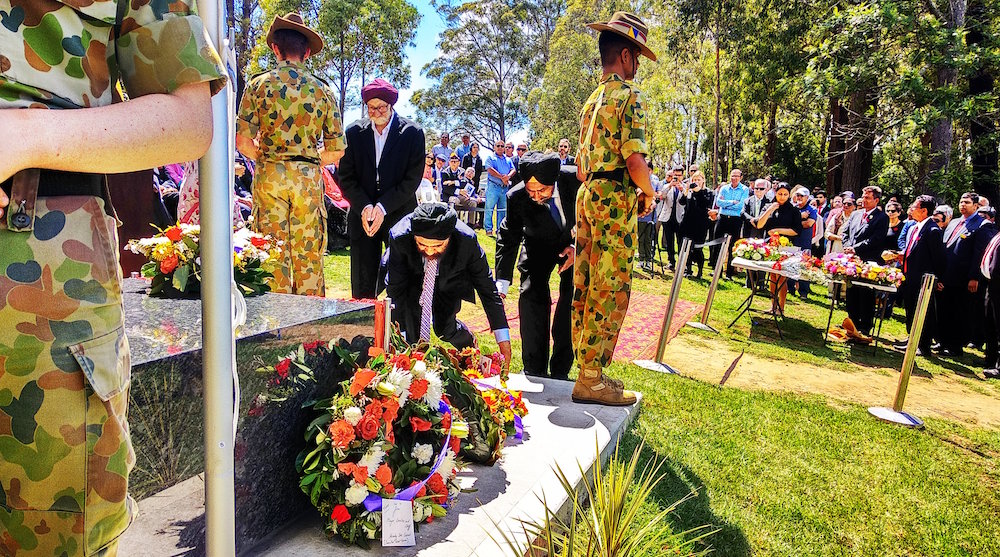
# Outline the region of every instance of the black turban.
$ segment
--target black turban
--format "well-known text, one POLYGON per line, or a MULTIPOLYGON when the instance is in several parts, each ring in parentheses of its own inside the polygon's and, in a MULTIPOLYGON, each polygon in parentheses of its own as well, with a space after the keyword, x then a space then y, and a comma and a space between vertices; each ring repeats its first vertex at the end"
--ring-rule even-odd
POLYGON ((436 240, 444 240, 449 238, 455 229, 457 221, 457 213, 445 203, 438 202, 420 203, 412 214, 411 229, 413 235, 436 240))
POLYGON ((531 151, 522 156, 519 163, 518 170, 522 179, 526 182, 533 178, 543 185, 550 186, 555 185, 559 175, 561 163, 558 154, 554 153, 547 154, 537 151, 531 151))

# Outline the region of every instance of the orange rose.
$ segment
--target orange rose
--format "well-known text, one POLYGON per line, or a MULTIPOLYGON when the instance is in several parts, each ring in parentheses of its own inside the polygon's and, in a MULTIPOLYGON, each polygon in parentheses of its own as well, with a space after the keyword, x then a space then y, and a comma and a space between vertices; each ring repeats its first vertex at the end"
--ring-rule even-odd
POLYGON ((345 450, 349 447, 350 443, 355 440, 354 428, 345 420, 339 420, 330 424, 329 433, 332 445, 337 448, 345 450))
POLYGON ((375 478, 383 487, 391 483, 392 479, 392 473, 390 469, 386 464, 382 464, 376 471, 375 478))
POLYGON ((368 468, 366 467, 356 466, 353 473, 353 477, 355 481, 359 484, 364 484, 368 477, 368 468))
POLYGON ((376 372, 369 369, 361 369, 356 372, 350 386, 350 392, 351 396, 355 396, 366 388, 376 376, 376 372))
POLYGON ((169 274, 175 270, 179 263, 179 257, 175 254, 171 254, 171 255, 163 259, 160 263, 159 267, 161 272, 165 274, 169 274))
POLYGON ((366 415, 358 425, 358 428, 362 438, 369 441, 374 439, 378 433, 379 423, 373 416, 366 415))

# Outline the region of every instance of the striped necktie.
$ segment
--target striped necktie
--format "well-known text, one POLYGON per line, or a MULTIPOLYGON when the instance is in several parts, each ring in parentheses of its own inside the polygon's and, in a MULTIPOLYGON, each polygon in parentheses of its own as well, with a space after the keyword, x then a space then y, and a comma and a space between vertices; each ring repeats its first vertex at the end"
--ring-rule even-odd
POLYGON ((430 340, 430 334, 432 319, 432 309, 433 295, 438 266, 438 259, 426 259, 424 266, 424 276, 421 294, 419 300, 421 308, 420 335, 420 340, 430 340))

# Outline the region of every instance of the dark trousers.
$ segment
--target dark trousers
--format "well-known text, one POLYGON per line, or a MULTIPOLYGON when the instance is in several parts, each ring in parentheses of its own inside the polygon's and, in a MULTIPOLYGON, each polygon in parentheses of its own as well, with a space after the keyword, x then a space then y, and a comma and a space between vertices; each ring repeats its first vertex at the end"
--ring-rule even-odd
POLYGON ((679 223, 672 218, 665 222, 659 223, 660 227, 661 235, 660 241, 662 246, 666 249, 669 263, 672 267, 675 263, 675 254, 677 250, 677 246, 679 237, 678 231, 679 227, 679 223))
POLYGON ((574 360, 571 327, 571 307, 574 290, 572 267, 559 275, 559 294, 554 314, 550 314, 552 298, 548 279, 561 260, 553 256, 550 261, 526 270, 522 268, 520 297, 519 297, 520 331, 522 339, 522 356, 525 372, 534 375, 544 376, 548 373, 552 378, 567 379, 574 360), (552 341, 551 358, 550 360, 550 333, 552 341))
POLYGON ((937 319, 937 337, 943 348, 957 352, 961 352, 968 341, 968 327, 978 309, 971 306, 971 297, 964 284, 948 284, 936 295, 938 308, 937 319))
POLYGON ((858 331, 866 335, 870 335, 873 325, 875 309, 875 291, 869 288, 858 286, 852 286, 847 288, 846 297, 846 309, 848 314, 858 331))
POLYGON ((1000 292, 987 291, 985 299, 985 363, 984 367, 987 369, 996 368, 1000 365, 1000 350, 1000 292))
POLYGON ((649 222, 639 221, 637 224, 637 236, 639 256, 640 261, 645 262, 652 261, 653 257, 654 238, 654 222, 649 222))
POLYGON ((384 222, 377 233, 372 238, 365 234, 361 226, 360 215, 352 208, 348 217, 348 225, 350 237, 351 281, 352 297, 356 299, 372 299, 384 288, 385 284, 379 284, 379 267, 384 248, 388 242, 388 231, 394 223, 384 222))
MULTIPOLYGON (((915 317, 916 309, 921 284, 914 279, 906 279, 915 281, 912 283, 903 282, 912 286, 909 288, 904 287, 899 293, 904 305, 906 329, 908 333, 911 333, 912 324, 915 317)), ((937 310, 935 300, 932 299, 928 306, 921 334, 918 340, 918 347, 922 349, 926 354, 929 354, 932 339, 935 335, 937 320, 936 314, 937 310)))
MULTIPOLYGON (((721 238, 728 233, 731 237, 728 256, 726 263, 726 276, 730 278, 733 276, 733 269, 731 265, 732 255, 732 251, 736 242, 740 237, 743 221, 741 217, 737 216, 728 216, 720 215, 716 228, 715 238, 721 238)), ((717 257, 719 247, 716 248, 713 257, 717 257)))

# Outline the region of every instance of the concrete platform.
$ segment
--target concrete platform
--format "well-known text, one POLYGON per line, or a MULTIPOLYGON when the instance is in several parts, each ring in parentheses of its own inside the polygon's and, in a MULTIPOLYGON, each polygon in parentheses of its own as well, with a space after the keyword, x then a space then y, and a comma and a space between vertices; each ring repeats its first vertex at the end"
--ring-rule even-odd
MULTIPOLYGON (((516 375, 511 377, 510 388, 522 390, 529 412, 525 420, 525 440, 517 445, 509 439, 502 461, 492 467, 472 466, 459 473, 462 486, 477 491, 460 495, 447 517, 421 527, 416 536, 417 546, 407 548, 380 548, 377 541, 371 552, 348 546, 339 541, 327 539, 322 530, 320 517, 311 513, 293 518, 285 528, 251 548, 241 548, 240 555, 296 557, 300 556, 396 556, 493 557, 507 554, 488 536, 492 532, 496 536, 495 522, 509 530, 518 531, 518 519, 540 519, 545 515, 540 499, 544 493, 551 508, 567 511, 570 503, 556 478, 554 467, 557 463, 572 483, 579 484, 583 478, 580 468, 590 475, 598 448, 603 462, 609 458, 617 440, 637 414, 639 404, 626 409, 574 404, 571 400, 572 383, 516 375)), ((138 556, 201 555, 203 524, 203 481, 198 476, 140 502, 140 517, 123 539, 122 554, 138 556)))

